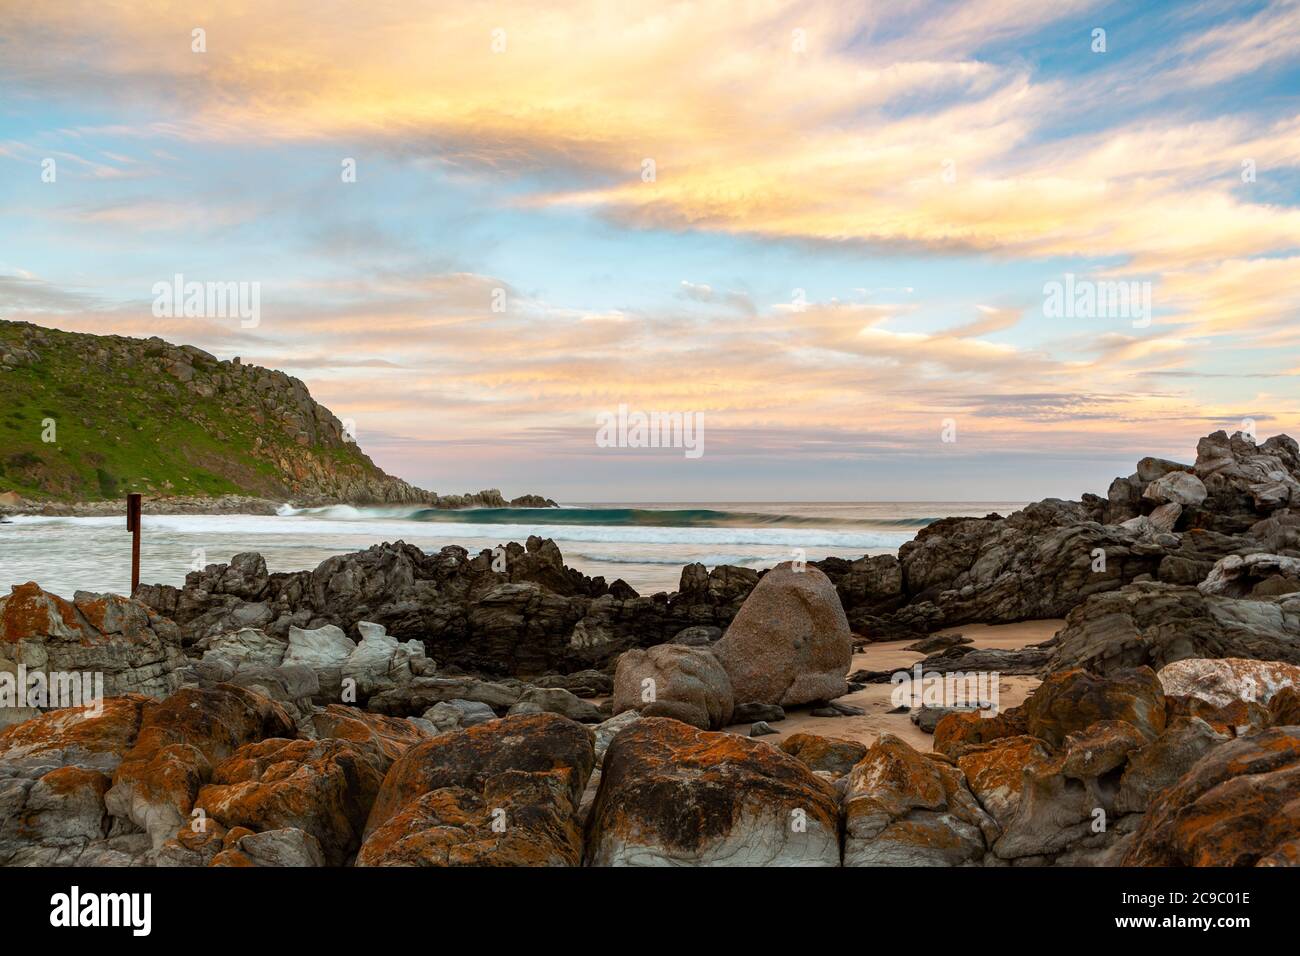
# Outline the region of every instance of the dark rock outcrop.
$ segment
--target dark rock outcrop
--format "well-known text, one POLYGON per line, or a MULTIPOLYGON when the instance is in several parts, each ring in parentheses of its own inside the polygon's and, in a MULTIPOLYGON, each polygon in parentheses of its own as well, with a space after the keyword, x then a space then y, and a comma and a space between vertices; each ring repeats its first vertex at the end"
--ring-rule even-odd
POLYGON ((1197 588, 1160 583, 1139 583, 1089 598, 1066 616, 1066 624, 1056 638, 1049 668, 1085 667, 1103 673, 1143 665, 1157 669, 1186 658, 1244 658, 1300 663, 1300 594, 1267 600, 1239 599, 1203 594, 1197 588))

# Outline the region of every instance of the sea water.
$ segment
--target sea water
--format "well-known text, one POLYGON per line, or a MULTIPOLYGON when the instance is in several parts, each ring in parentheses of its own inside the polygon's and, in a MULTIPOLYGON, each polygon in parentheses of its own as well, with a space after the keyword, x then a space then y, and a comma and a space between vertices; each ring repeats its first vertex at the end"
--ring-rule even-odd
MULTIPOLYGON (((676 590, 683 566, 697 561, 709 567, 726 564, 762 569, 796 557, 817 560, 829 556, 856 558, 868 554, 893 553, 927 524, 946 516, 981 516, 994 512, 1006 515, 1022 505, 1014 502, 875 502, 867 503, 611 503, 572 505, 557 509, 477 509, 457 511, 387 507, 282 508, 279 515, 144 515, 140 571, 142 582, 181 585, 188 572, 248 550, 262 553, 271 572, 311 569, 330 556, 401 540, 432 553, 447 545, 460 545, 472 554, 533 535, 554 539, 568 565, 589 575, 624 580, 642 594, 676 590)), ((131 539, 122 516, 85 518, 18 516, 0 526, 0 595, 11 585, 31 581, 68 598, 77 590, 125 592, 129 589, 131 539)))

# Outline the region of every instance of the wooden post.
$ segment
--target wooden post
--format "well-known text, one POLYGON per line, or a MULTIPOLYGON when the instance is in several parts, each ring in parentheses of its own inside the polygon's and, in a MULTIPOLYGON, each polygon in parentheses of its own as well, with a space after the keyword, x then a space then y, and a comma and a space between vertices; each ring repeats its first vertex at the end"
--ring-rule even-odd
POLYGON ((130 493, 127 497, 127 529, 132 532, 132 556, 131 597, 139 587, 140 573, 141 515, 142 497, 140 493, 130 493))

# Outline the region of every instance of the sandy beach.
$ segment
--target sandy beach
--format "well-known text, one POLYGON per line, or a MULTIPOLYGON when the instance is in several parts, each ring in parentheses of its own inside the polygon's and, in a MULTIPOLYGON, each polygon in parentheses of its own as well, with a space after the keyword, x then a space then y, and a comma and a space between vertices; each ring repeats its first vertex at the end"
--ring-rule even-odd
MULTIPOLYGON (((932 751, 933 737, 913 725, 908 713, 891 713, 891 684, 874 684, 836 700, 866 710, 863 716, 814 717, 807 706, 787 709, 787 718, 771 726, 780 733, 762 738, 778 745, 782 739, 801 732, 859 741, 869 746, 883 733, 895 734, 920 751, 932 751)), ((941 630, 938 634, 959 633, 972 639, 974 648, 1015 649, 1049 640, 1064 624, 1063 619, 1043 619, 1003 625, 975 624, 941 630)), ((854 655, 850 671, 901 669, 909 668, 927 655, 905 649, 911 640, 871 644, 854 655)), ((1004 676, 999 683, 1000 706, 1005 709, 1020 704, 1040 683, 1038 678, 1027 676, 1004 676)), ((732 724, 725 730, 748 736, 751 724, 732 724)))

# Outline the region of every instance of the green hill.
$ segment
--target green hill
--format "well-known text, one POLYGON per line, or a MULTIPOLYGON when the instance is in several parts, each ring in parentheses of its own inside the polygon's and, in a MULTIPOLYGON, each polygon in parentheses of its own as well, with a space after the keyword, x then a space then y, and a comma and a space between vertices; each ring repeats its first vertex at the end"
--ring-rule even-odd
POLYGON ((312 399, 304 383, 281 372, 218 359, 197 348, 170 344, 158 338, 141 339, 64 332, 23 323, 0 321, 0 489, 33 501, 89 501, 120 498, 129 490, 158 495, 203 496, 238 494, 280 499, 364 502, 421 502, 451 506, 479 503, 479 497, 444 499, 383 473, 346 435, 338 418, 312 399))

